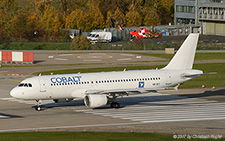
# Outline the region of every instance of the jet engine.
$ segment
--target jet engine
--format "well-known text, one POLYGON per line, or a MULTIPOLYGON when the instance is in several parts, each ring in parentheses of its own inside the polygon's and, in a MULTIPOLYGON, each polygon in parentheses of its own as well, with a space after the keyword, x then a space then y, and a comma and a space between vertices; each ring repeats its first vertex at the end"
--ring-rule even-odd
POLYGON ((54 99, 53 101, 56 103, 60 103, 69 102, 73 100, 74 99, 54 99))
POLYGON ((108 100, 107 96, 105 95, 99 95, 91 94, 86 96, 85 95, 84 102, 86 106, 91 108, 95 108, 99 107, 104 106, 107 104, 108 100))

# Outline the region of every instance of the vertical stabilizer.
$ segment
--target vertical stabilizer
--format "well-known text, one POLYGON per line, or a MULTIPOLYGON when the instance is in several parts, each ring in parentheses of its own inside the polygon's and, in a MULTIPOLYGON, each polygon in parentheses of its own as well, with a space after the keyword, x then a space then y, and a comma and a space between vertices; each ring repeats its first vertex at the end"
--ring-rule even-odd
POLYGON ((193 34, 189 34, 189 35, 183 43, 182 45, 172 59, 166 67, 162 69, 183 69, 188 70, 192 69, 193 64, 196 50, 197 45, 199 36, 199 33, 191 33, 193 34))

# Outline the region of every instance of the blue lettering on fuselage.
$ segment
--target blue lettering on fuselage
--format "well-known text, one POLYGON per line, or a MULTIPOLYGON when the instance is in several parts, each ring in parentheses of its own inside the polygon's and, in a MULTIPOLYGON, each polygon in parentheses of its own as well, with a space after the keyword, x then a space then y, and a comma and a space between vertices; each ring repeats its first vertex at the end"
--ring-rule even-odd
POLYGON ((72 82, 80 82, 81 78, 81 76, 73 76, 69 77, 54 77, 50 78, 50 81, 53 83, 66 83, 69 82, 67 83, 72 82))

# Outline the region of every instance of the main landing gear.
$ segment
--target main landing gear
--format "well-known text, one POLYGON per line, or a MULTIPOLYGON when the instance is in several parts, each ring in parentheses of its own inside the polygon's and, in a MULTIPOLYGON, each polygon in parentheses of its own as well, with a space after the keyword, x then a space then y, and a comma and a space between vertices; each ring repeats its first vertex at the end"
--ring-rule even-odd
POLYGON ((35 108, 36 111, 41 111, 42 110, 41 105, 41 100, 36 100, 37 104, 35 108))
POLYGON ((110 106, 112 107, 110 108, 120 108, 120 104, 117 102, 112 102, 110 106))
POLYGON ((113 103, 110 104, 111 108, 120 108, 120 105, 117 101, 116 103, 116 99, 119 95, 116 94, 112 94, 109 100, 111 100, 109 101, 113 103))

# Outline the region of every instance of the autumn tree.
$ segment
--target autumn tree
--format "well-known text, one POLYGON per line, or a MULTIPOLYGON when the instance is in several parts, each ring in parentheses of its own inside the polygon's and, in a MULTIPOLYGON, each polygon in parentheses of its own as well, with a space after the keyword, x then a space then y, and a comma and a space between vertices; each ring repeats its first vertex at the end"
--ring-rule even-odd
POLYGON ((109 10, 107 13, 107 14, 106 27, 110 27, 110 21, 109 20, 112 15, 113 17, 113 13, 109 10))
POLYGON ((90 42, 87 38, 87 36, 83 36, 82 34, 82 36, 78 35, 73 39, 71 46, 70 45, 71 50, 90 50, 91 49, 90 42))
POLYGON ((74 29, 79 29, 84 28, 83 26, 84 22, 83 24, 84 20, 84 12, 80 9, 76 9, 78 10, 72 11, 72 12, 68 17, 67 15, 65 27, 67 28, 74 29))
POLYGON ((28 20, 27 22, 28 13, 25 12, 27 11, 24 11, 20 10, 17 15, 14 16, 10 21, 10 23, 12 23, 10 27, 11 27, 10 30, 12 31, 15 38, 20 40, 20 41, 24 39, 28 39, 29 37, 30 29, 27 25, 28 20))
POLYGON ((127 13, 125 17, 126 17, 126 26, 129 26, 127 27, 132 26, 140 26, 142 23, 142 18, 138 12, 135 8, 134 5, 131 5, 129 9, 129 12, 127 13))
POLYGON ((17 0, 1 0, 0 3, 0 9, 3 9, 5 12, 6 10, 7 16, 12 16, 15 12, 17 8, 17 0))
POLYGON ((122 12, 118 6, 114 14, 115 15, 117 15, 123 18, 125 17, 123 13, 122 12))
MULTIPOLYGON (((51 37, 58 33, 60 28, 61 26, 62 28, 62 23, 59 17, 60 17, 59 13, 57 12, 55 8, 49 5, 47 6, 45 7, 47 7, 42 18, 42 22, 44 27, 45 33, 47 37, 51 37)), ((62 16, 61 17, 62 19, 62 16)))
POLYGON ((8 26, 9 28, 8 24, 9 25, 7 21, 7 13, 3 10, 5 9, 0 9, 0 42, 2 42, 6 40, 7 39, 9 39, 9 34, 6 32, 9 31, 8 26))
POLYGON ((90 31, 94 29, 101 29, 105 27, 105 23, 104 18, 99 9, 97 4, 95 3, 87 3, 88 8, 88 12, 86 14, 85 12, 84 19, 84 25, 83 30, 86 31, 90 31))
POLYGON ((147 8, 146 11, 147 11, 144 17, 143 25, 144 24, 146 26, 151 26, 149 25, 154 26, 161 24, 160 23, 160 19, 158 14, 156 10, 152 7, 151 8, 147 8))
POLYGON ((173 23, 174 15, 173 7, 174 5, 174 0, 160 0, 158 4, 158 14, 162 25, 163 25, 170 23, 168 22, 173 23))
POLYGON ((18 39, 31 41, 34 34, 34 32, 37 31, 41 34, 40 38, 44 38, 44 34, 46 35, 46 39, 53 38, 60 38, 62 35, 60 28, 80 29, 83 31, 90 31, 94 29, 102 29, 109 26, 109 18, 113 15, 117 15, 123 18, 125 26, 140 26, 144 25, 148 26, 161 24, 162 25, 168 24, 169 22, 173 23, 173 16, 174 0, 113 0, 111 1, 101 0, 37 0, 0 0, 0 40, 18 40, 18 39))

